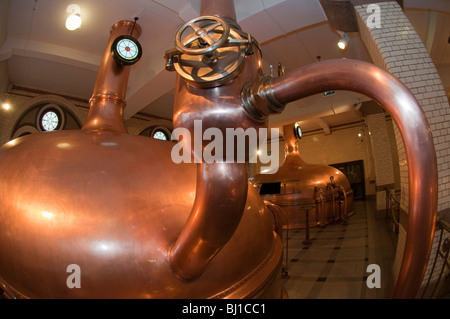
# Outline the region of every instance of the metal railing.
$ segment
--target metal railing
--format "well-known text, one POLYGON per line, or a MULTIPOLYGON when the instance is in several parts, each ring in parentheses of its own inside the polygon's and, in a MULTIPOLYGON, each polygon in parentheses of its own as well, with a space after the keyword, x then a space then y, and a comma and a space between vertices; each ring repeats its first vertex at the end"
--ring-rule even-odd
POLYGON ((432 299, 447 298, 450 294, 450 264, 449 260, 450 244, 450 223, 446 222, 441 216, 437 218, 436 227, 436 235, 439 231, 439 238, 435 256, 429 274, 427 281, 422 292, 421 298, 428 298, 432 299), (430 294, 426 296, 429 287, 433 289, 430 294), (432 283, 430 282, 434 279, 432 283))
POLYGON ((394 195, 394 193, 392 189, 388 187, 385 187, 386 195, 386 217, 391 219, 394 225, 394 232, 397 236, 399 232, 400 218, 400 203, 394 195))

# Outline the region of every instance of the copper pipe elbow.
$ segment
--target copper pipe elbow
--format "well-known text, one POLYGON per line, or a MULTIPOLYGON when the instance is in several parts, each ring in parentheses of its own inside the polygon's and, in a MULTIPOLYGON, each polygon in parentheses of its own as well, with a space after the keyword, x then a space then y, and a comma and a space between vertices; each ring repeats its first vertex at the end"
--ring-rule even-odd
MULTIPOLYGON (((258 96, 268 96, 279 104, 285 104, 315 94, 330 90, 347 90, 364 94, 374 100, 392 116, 398 127, 404 142, 407 156, 409 179, 409 209, 408 230, 402 263, 394 293, 392 298, 414 298, 419 290, 427 265, 433 240, 437 207, 437 163, 436 154, 430 128, 422 108, 407 87, 391 74, 369 63, 347 59, 329 60, 308 65, 285 74, 257 87, 258 96)), ((249 109, 254 109, 256 115, 265 115, 267 108, 265 104, 261 107, 254 103, 249 109)), ((266 99, 265 103, 271 102, 266 99)))
POLYGON ((247 169, 245 164, 241 163, 208 163, 197 164, 197 181, 195 202, 189 217, 181 233, 169 252, 169 261, 175 274, 183 279, 192 279, 199 276, 214 257, 229 240, 234 233, 241 219, 247 198, 248 185, 247 180, 247 169))

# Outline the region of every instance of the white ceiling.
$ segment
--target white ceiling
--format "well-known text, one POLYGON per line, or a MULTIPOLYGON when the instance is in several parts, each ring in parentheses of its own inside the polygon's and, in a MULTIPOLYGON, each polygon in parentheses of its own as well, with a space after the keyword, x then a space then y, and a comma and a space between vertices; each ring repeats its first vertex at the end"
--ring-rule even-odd
MULTIPOLYGON (((57 0, 0 0, 0 39, 0 61, 7 61, 10 83, 16 86, 31 88, 87 99, 91 96, 98 68, 108 40, 110 27, 116 22, 123 19, 132 20, 136 15, 143 32, 139 40, 144 52, 142 59, 132 67, 127 95, 126 119, 139 112, 171 119, 175 72, 165 71, 164 52, 174 46, 174 36, 178 28, 187 21, 200 15, 200 0, 57 0), (65 29, 66 9, 70 3, 76 3, 81 7, 82 27, 72 32, 65 29)), ((262 46, 264 69, 269 73, 269 65, 277 66, 279 62, 283 63, 287 71, 317 61, 317 55, 323 60, 333 58, 352 58, 371 61, 357 33, 350 34, 350 44, 347 50, 341 51, 335 46, 340 36, 330 26, 318 0, 235 0, 237 19, 243 30, 250 33, 262 46)), ((450 45, 448 41, 450 34, 450 0, 404 0, 405 12, 427 47, 439 71, 445 87, 450 88, 450 45)), ((346 92, 337 92, 331 96, 314 96, 288 105, 283 114, 272 117, 271 122, 273 126, 309 119, 305 124, 306 129, 324 128, 334 125, 358 121, 362 115, 354 110, 353 104, 367 100, 365 96, 346 92)))

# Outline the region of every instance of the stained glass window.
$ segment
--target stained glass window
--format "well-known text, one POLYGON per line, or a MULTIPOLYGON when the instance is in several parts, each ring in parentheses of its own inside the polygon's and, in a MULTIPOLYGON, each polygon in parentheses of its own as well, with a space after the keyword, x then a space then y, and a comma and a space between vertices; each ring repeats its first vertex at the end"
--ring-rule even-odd
POLYGON ((45 113, 44 114, 41 119, 41 123, 43 130, 47 131, 51 131, 55 130, 58 126, 60 120, 58 115, 54 112, 53 111, 49 111, 45 113))
POLYGON ((167 134, 163 131, 161 130, 157 130, 154 132, 152 137, 156 139, 163 140, 168 140, 167 134))

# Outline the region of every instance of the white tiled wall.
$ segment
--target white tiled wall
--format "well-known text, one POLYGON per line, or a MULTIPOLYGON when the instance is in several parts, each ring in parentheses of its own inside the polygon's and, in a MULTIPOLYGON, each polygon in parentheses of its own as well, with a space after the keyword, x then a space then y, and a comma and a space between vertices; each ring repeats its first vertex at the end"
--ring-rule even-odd
POLYGON ((390 142, 386 124, 385 114, 381 113, 374 114, 366 116, 368 127, 371 133, 371 139, 373 152, 375 155, 374 160, 377 186, 381 186, 394 184, 394 173, 391 149, 388 146, 390 142))
MULTIPOLYGON (((370 14, 366 12, 368 5, 360 5, 355 7, 359 21, 361 36, 375 64, 387 70, 403 82, 415 96, 423 108, 430 125, 434 139, 438 161, 439 179, 439 193, 438 212, 450 207, 450 169, 448 165, 450 161, 450 108, 442 82, 430 56, 420 38, 398 4, 393 1, 377 3, 381 9, 381 28, 368 28, 365 22, 370 14)), ((403 145, 398 145, 402 181, 408 181, 404 177, 407 173, 406 157, 403 145)), ((407 201, 402 200, 403 207, 407 209, 407 201)), ((402 184, 402 189, 407 191, 407 185, 402 184)))
POLYGON ((376 206, 377 210, 382 210, 386 209, 386 192, 380 187, 393 185, 395 183, 394 174, 394 169, 391 150, 389 146, 390 142, 384 113, 370 114, 366 118, 371 140, 373 154, 377 154, 374 157, 374 164, 376 180, 376 185, 378 188, 376 196, 376 206))

